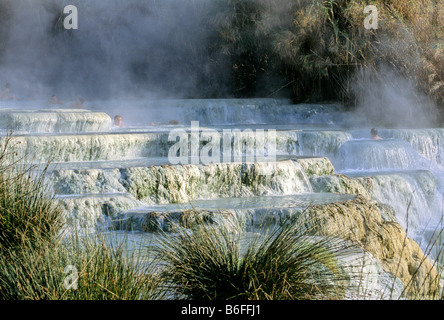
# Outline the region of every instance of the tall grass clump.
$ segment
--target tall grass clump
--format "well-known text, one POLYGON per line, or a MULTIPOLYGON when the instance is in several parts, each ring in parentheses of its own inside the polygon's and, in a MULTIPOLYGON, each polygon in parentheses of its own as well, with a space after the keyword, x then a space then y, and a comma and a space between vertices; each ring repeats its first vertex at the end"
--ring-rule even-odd
POLYGON ((176 297, 188 299, 202 299, 221 300, 238 299, 261 300, 334 299, 340 298, 344 292, 344 276, 336 263, 339 251, 333 250, 332 242, 326 238, 312 238, 301 225, 288 222, 284 226, 273 228, 261 235, 248 239, 223 225, 217 226, 206 224, 190 229, 178 229, 176 233, 160 237, 158 248, 159 259, 165 261, 164 277, 169 283, 169 287, 176 297))
POLYGON ((112 243, 101 235, 93 235, 83 236, 74 235, 65 237, 61 243, 41 242, 39 247, 24 247, 20 250, 16 250, 0 256, 0 300, 145 300, 160 299, 163 295, 161 288, 161 278, 157 275, 153 264, 142 258, 138 251, 128 251, 125 241, 112 243))
POLYGON ((14 149, 17 143, 10 134, 2 140, 0 155, 0 252, 25 245, 40 245, 41 241, 51 241, 55 239, 63 229, 63 215, 61 207, 54 201, 53 194, 45 180, 47 166, 40 168, 36 165, 30 164, 25 156, 19 156, 14 149))
POLYGON ((160 290, 160 279, 157 275, 153 264, 137 251, 127 247, 127 239, 118 242, 99 234, 77 234, 76 230, 65 228, 64 211, 54 197, 46 178, 47 164, 43 167, 29 163, 26 156, 20 156, 20 144, 9 135, 1 141, 0 160, 0 300, 109 300, 126 299, 131 300, 160 298, 163 294, 160 290))

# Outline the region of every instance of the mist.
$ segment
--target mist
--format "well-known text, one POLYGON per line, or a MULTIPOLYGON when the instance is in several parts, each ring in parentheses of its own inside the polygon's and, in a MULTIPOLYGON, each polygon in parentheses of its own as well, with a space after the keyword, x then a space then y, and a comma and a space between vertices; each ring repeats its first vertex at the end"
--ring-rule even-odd
POLYGON ((415 82, 406 78, 397 72, 385 65, 380 65, 377 71, 367 69, 361 70, 354 75, 353 80, 352 92, 356 100, 356 113, 360 119, 359 121, 365 120, 366 124, 390 127, 428 127, 436 125, 438 119, 437 112, 437 108, 431 99, 419 89, 415 82))
POLYGON ((12 94, 23 98, 32 97, 49 99, 53 93, 62 99, 73 99, 80 96, 87 99, 146 98, 176 97, 181 98, 221 95, 225 94, 224 87, 229 81, 225 71, 230 69, 228 65, 217 65, 210 63, 219 52, 208 52, 208 43, 214 31, 207 27, 208 12, 211 8, 210 1, 200 0, 183 1, 179 0, 146 1, 128 0, 96 0, 92 1, 72 0, 57 1, 53 0, 0 0, 1 29, 0 72, 0 86, 10 82, 12 94), (66 5, 75 5, 78 9, 78 30, 66 30, 63 26, 64 15, 63 10, 66 5))
MULTIPOLYGON (((249 57, 256 50, 267 56, 273 54, 266 41, 260 42, 261 35, 291 29, 294 8, 304 7, 310 1, 268 0, 259 0, 256 9, 261 12, 251 29, 229 28, 233 18, 233 2, 211 0, 0 0, 0 89, 8 82, 11 86, 11 94, 20 99, 49 99, 55 93, 62 101, 73 100, 79 97, 89 100, 122 99, 205 98, 231 98, 245 86, 251 86, 252 90, 245 90, 248 96, 265 97, 275 93, 289 96, 291 82, 277 68, 267 72, 268 64, 248 65, 249 57), (66 30, 63 26, 64 15, 63 10, 66 5, 75 5, 78 9, 78 30, 66 30), (258 41, 250 52, 242 47, 231 46, 230 39, 244 39, 258 41), (245 60, 247 63, 236 72, 238 76, 244 72, 247 76, 236 82, 233 72, 234 64, 241 65, 245 60), (220 38, 220 32, 227 32, 228 43, 225 47, 220 38), (248 75, 252 66, 258 70, 252 77, 248 75), (242 57, 239 61, 229 60, 233 57, 242 57)), ((393 126, 430 126, 436 118, 434 103, 419 91, 414 83, 387 67, 383 66, 376 72, 366 70, 357 72, 351 82, 353 86, 351 92, 357 104, 358 115, 376 125, 393 126)))

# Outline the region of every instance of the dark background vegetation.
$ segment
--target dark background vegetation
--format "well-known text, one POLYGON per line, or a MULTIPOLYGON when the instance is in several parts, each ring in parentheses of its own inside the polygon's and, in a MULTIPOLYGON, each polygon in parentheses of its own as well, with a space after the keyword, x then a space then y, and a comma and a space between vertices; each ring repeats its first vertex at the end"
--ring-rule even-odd
POLYGON ((421 112, 428 113, 444 103, 444 3, 439 0, 202 0, 91 1, 72 0, 0 0, 0 82, 9 82, 21 94, 43 95, 47 97, 54 93, 67 97, 83 96, 88 99, 104 99, 122 97, 226 98, 231 97, 290 97, 295 102, 315 102, 338 101, 352 107, 363 105, 373 109, 384 103, 409 105, 409 110, 426 106, 421 112), (79 30, 65 30, 63 26, 63 7, 68 4, 77 5, 79 12, 79 30), (372 3, 378 8, 379 26, 378 30, 366 30, 363 23, 365 18, 364 7, 372 3))

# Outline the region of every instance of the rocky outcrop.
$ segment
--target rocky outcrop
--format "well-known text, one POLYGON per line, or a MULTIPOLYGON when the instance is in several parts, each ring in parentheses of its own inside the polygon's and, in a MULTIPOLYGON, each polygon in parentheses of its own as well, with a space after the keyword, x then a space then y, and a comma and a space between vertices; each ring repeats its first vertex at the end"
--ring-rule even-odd
POLYGON ((253 197, 225 198, 201 200, 194 201, 190 203, 184 203, 157 205, 148 206, 121 213, 119 221, 126 221, 120 228, 144 231, 156 231, 158 230, 167 231, 171 230, 171 226, 175 224, 181 225, 184 216, 192 217, 191 212, 196 216, 200 216, 211 217, 211 222, 216 222, 220 224, 224 224, 229 223, 236 226, 240 230, 257 230, 281 225, 284 221, 300 216, 307 206, 317 204, 322 205, 354 199, 354 195, 347 195, 331 194, 327 195, 310 193, 310 194, 253 197))
POLYGON ((329 173, 329 171, 316 170, 316 165, 314 165, 315 170, 310 173, 310 169, 304 169, 309 175, 309 179, 314 192, 325 193, 335 193, 361 195, 367 199, 376 201, 383 214, 389 212, 389 219, 395 218, 398 223, 405 229, 409 229, 409 236, 416 237, 423 231, 424 222, 430 220, 439 200, 436 196, 437 184, 436 180, 432 172, 425 170, 409 170, 371 173, 365 172, 361 173, 357 172, 346 175, 334 173, 329 173), (387 211, 389 205, 393 208, 387 211))
POLYGON ((145 157, 166 156, 170 145, 167 134, 163 133, 102 133, 80 134, 74 134, 46 135, 30 135, 14 136, 12 141, 9 147, 10 151, 16 152, 20 155, 26 155, 31 158, 35 157, 35 161, 44 162, 50 161, 55 162, 99 161, 100 160, 124 160, 145 157))
POLYGON ((64 213, 64 217, 68 231, 72 229, 83 232, 93 232, 100 229, 106 230, 109 226, 113 225, 115 221, 121 218, 121 213, 128 210, 138 208, 145 205, 129 194, 97 194, 93 195, 89 194, 80 195, 58 196, 55 199, 60 205, 64 213))
POLYGON ((344 202, 339 202, 322 206, 315 205, 307 209, 306 215, 316 227, 316 231, 319 235, 330 236, 337 236, 360 245, 367 252, 371 253, 379 262, 384 270, 391 273, 402 281, 405 287, 406 296, 416 298, 425 298, 436 297, 439 293, 439 276, 431 261, 425 255, 417 243, 408 237, 405 232, 398 223, 383 220, 379 208, 360 195, 356 199, 344 202))
POLYGON ((335 169, 329 158, 325 157, 297 157, 293 160, 298 163, 304 171, 307 177, 317 176, 332 175, 335 169))
POLYGON ((113 224, 116 229, 121 230, 135 230, 143 232, 171 232, 178 228, 190 228, 196 225, 207 223, 218 225, 219 224, 223 225, 229 230, 238 230, 242 226, 237 222, 235 209, 224 210, 218 209, 211 210, 177 209, 170 211, 151 211, 144 214, 138 210, 131 212, 126 212, 124 216, 113 224))
POLYGON ((384 270, 395 275, 403 282, 407 295, 416 297, 420 295, 429 297, 438 294, 439 286, 439 276, 431 261, 426 257, 417 243, 406 234, 405 220, 408 209, 410 212, 410 228, 414 229, 422 219, 426 218, 427 212, 433 205, 436 188, 436 182, 431 172, 423 170, 408 172, 396 172, 362 176, 338 174, 334 173, 334 167, 327 158, 296 159, 308 176, 314 192, 325 193, 353 194, 358 195, 358 199, 333 204, 319 205, 312 206, 307 213, 311 218, 316 219, 320 233, 324 235, 337 235, 361 245, 365 251, 379 261, 384 270))
POLYGON ((357 195, 361 195, 367 199, 371 199, 371 195, 369 192, 367 187, 370 182, 369 180, 358 181, 347 176, 340 174, 334 174, 332 175, 316 176, 312 176, 310 180, 314 192, 333 193, 353 194, 357 195))
POLYGON ((145 167, 135 167, 116 169, 57 170, 53 170, 50 175, 50 179, 57 193, 64 194, 97 193, 110 192, 128 192, 138 199, 149 204, 182 203, 200 199, 208 199, 224 197, 238 197, 293 194, 311 192, 311 186, 303 171, 298 164, 290 160, 276 162, 271 169, 266 163, 217 163, 204 166, 200 165, 165 165, 145 167))
POLYGON ((409 228, 411 232, 422 232, 425 222, 431 219, 437 201, 436 194, 436 181, 433 175, 430 171, 421 170, 409 172, 397 172, 382 174, 375 174, 374 176, 358 177, 352 179, 361 184, 366 181, 365 185, 372 199, 382 203, 390 204, 394 208, 397 221, 405 229, 409 228))

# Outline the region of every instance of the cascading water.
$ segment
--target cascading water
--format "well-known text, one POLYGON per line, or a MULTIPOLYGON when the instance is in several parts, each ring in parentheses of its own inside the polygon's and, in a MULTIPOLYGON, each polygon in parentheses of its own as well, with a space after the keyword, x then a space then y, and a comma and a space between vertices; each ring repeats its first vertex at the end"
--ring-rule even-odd
POLYGON ((444 165, 444 129, 438 128, 429 128, 427 129, 408 129, 388 130, 384 130, 383 133, 388 137, 404 140, 411 144, 414 149, 421 155, 435 164, 441 167, 444 165))
POLYGON ((404 169, 431 169, 431 163, 424 158, 407 142, 402 140, 391 139, 377 140, 359 139, 345 142, 338 150, 335 163, 335 167, 339 170, 365 170, 374 171, 404 169))
MULTIPOLYGON (((440 164, 440 129, 384 129, 379 132, 384 138, 380 140, 373 140, 365 136, 361 130, 351 131, 355 137, 341 146, 333 162, 337 171, 356 179, 361 179, 365 177, 371 177, 371 193, 373 198, 382 203, 390 204, 395 210, 398 222, 404 229, 408 229, 408 234, 419 243, 427 243, 431 240, 424 237, 428 230, 436 228, 442 217, 443 174, 440 164)), ((371 129, 367 129, 367 136, 371 129)))
POLYGON ((112 121, 109 115, 103 112, 89 112, 85 110, 78 110, 68 109, 70 110, 56 109, 52 110, 48 109, 36 110, 2 109, 0 112, 0 127, 9 129, 15 132, 32 133, 68 133, 91 132, 100 132, 109 131, 112 125, 112 121))
POLYGON ((393 170, 389 171, 356 171, 347 173, 348 176, 355 179, 370 178, 372 187, 370 191, 373 198, 382 203, 390 204, 395 209, 396 221, 405 229, 409 229, 408 235, 419 241, 422 240, 422 233, 425 227, 433 227, 436 222, 436 214, 441 210, 441 204, 438 197, 437 182, 435 176, 431 171, 423 170, 393 170))
MULTIPOLYGON (((20 109, 20 103, 15 101, 0 111, 0 132, 6 133, 8 128, 14 130, 11 148, 18 153, 33 156, 40 162, 52 161, 48 169, 48 179, 66 212, 67 223, 88 232, 105 228, 128 228, 147 234, 151 240, 157 230, 169 230, 172 223, 180 223, 190 210, 202 212, 208 219, 217 223, 231 223, 233 217, 251 227, 264 223, 277 224, 287 217, 301 214, 305 209, 314 205, 323 206, 355 199, 359 191, 380 204, 381 216, 390 220, 382 205, 390 205, 394 210, 394 218, 418 243, 423 244, 424 229, 433 230, 441 218, 444 174, 441 168, 444 161, 444 131, 440 129, 380 129, 383 140, 377 141, 369 139, 370 129, 341 128, 346 114, 339 105, 292 105, 288 100, 268 99, 222 99, 218 100, 100 101, 90 103, 87 110, 49 109, 47 105, 23 102, 26 109, 20 109), (188 139, 193 135, 190 121, 199 121, 199 132, 211 130, 219 134, 227 130, 243 132, 262 130, 275 130, 275 144, 276 160, 270 172, 267 163, 246 161, 247 152, 243 152, 241 161, 208 163, 194 162, 171 164, 169 152, 176 141, 168 138, 174 129, 182 129, 188 139), (115 114, 122 115, 125 128, 112 128, 112 119, 115 114)), ((270 149, 270 135, 263 139, 259 136, 243 135, 239 142, 254 148, 270 149)), ((199 141, 198 148, 207 146, 208 141, 199 141)), ((221 143, 221 157, 228 153, 221 143)), ((193 147, 189 141, 185 145, 193 147)))
MULTIPOLYGON (((312 192, 310 182, 296 162, 278 160, 277 173, 272 177, 255 176, 254 166, 230 164, 203 166, 168 166, 168 151, 173 143, 167 138, 173 128, 183 128, 189 131, 188 121, 199 121, 204 125, 199 129, 213 128, 220 132, 224 130, 276 129, 276 155, 281 156, 328 156, 338 172, 354 174, 395 170, 426 170, 437 169, 431 164, 441 164, 441 143, 444 133, 438 129, 410 130, 382 130, 381 134, 387 139, 375 141, 363 137, 362 131, 342 130, 336 126, 344 113, 339 105, 290 105, 288 100, 268 99, 228 99, 223 100, 176 100, 92 102, 89 106, 91 110, 65 109, 51 109, 43 103, 28 104, 24 110, 15 105, 0 112, 0 127, 18 130, 13 145, 23 153, 34 155, 42 162, 49 160, 53 162, 52 178, 56 191, 62 194, 100 193, 127 192, 148 204, 190 201, 209 198, 308 193, 312 192), (122 109, 132 110, 123 114, 125 128, 111 129, 111 119, 114 114, 121 113, 122 109), (149 122, 166 123, 171 119, 179 120, 179 124, 149 126, 149 122), (122 108, 125 104, 132 108, 122 108)), ((391 175, 377 174, 375 178, 380 189, 372 194, 381 202, 392 202, 398 210, 405 210, 405 197, 412 192, 416 195, 412 211, 419 212, 422 202, 421 189, 411 181, 390 181, 391 190, 387 189, 388 182, 382 182, 382 176, 387 180, 391 175), (403 205, 396 204, 395 198, 404 201, 403 205)), ((258 140, 245 135, 243 141, 257 147, 258 140)), ((440 180, 436 178, 437 192, 440 188, 440 180)))
POLYGON ((96 169, 76 169, 74 163, 71 169, 66 166, 62 168, 51 168, 49 175, 56 193, 67 195, 89 193, 98 194, 102 193, 127 192, 148 204, 187 203, 196 200, 233 197, 242 197, 268 195, 282 195, 306 193, 312 193, 311 186, 302 168, 292 160, 276 161, 273 174, 267 175, 261 175, 261 163, 229 163, 213 164, 205 166, 199 165, 186 165, 136 166, 96 169))

